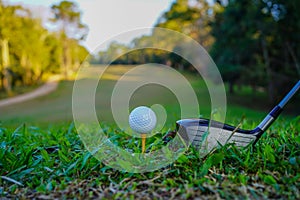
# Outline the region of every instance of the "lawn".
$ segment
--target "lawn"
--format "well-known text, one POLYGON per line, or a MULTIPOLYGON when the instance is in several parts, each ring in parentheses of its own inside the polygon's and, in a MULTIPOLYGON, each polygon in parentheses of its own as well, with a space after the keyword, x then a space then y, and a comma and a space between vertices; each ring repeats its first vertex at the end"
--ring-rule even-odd
MULTIPOLYGON (((45 125, 46 127, 49 123, 56 124, 62 122, 71 122, 73 118, 72 113, 72 93, 74 80, 62 81, 59 85, 57 90, 51 94, 18 104, 5 107, 0 107, 0 120, 4 126, 17 126, 22 123, 27 123, 38 126, 45 125)), ((227 112, 226 121, 229 123, 238 123, 243 116, 251 123, 259 121, 269 112, 274 105, 270 105, 266 100, 266 95, 263 93, 259 93, 253 96, 247 87, 243 87, 243 90, 234 95, 227 95, 227 112)), ((107 105, 110 101, 110 96, 115 83, 122 74, 132 68, 132 66, 114 66, 104 74, 101 86, 96 93, 95 100, 96 110, 104 114, 111 111, 107 105)), ((175 96, 166 89, 154 86, 152 87, 143 87, 137 94, 133 96, 132 107, 136 105, 143 104, 160 103, 166 107, 171 109, 175 107, 179 107, 175 96)), ((190 81, 199 99, 201 115, 209 117, 211 113, 209 96, 204 82, 199 77, 192 74, 185 74, 186 78, 190 81)), ((88 78, 82 77, 79 82, 81 84, 89 84, 91 79, 99 79, 94 75, 103 70, 103 66, 89 70, 88 78)), ((287 105, 287 110, 292 112, 285 112, 284 114, 293 112, 299 114, 299 106, 298 108, 295 99, 291 103, 287 105)), ((170 122, 173 122, 179 118, 173 118, 170 122)))
MULTIPOLYGON (((263 198, 299 199, 300 177, 300 132, 299 116, 285 115, 281 116, 263 136, 255 146, 242 149, 238 149, 232 145, 227 145, 204 158, 200 158, 195 150, 191 148, 174 163, 157 171, 144 173, 130 173, 114 170, 95 159, 85 148, 72 122, 72 112, 71 101, 73 81, 63 81, 57 91, 49 95, 17 105, 13 105, 5 108, 0 108, 1 113, 6 113, 0 116, 2 123, 0 130, 0 197, 27 199, 39 198, 43 199, 66 198, 75 198, 84 199, 91 198, 168 199, 183 199, 200 197, 210 199, 223 198, 228 199, 263 198)), ((238 124, 244 116, 242 127, 252 129, 272 107, 264 101, 265 97, 263 93, 253 97, 245 88, 245 92, 240 90, 242 97, 239 104, 235 102, 238 96, 230 96, 226 121, 234 125, 238 124), (253 107, 264 107, 261 111, 256 110, 251 107, 245 108, 243 105, 252 100, 258 104, 253 107)), ((134 150, 140 150, 141 142, 135 138, 126 136, 120 132, 115 136, 118 129, 108 123, 108 134, 116 145, 125 146, 134 150)), ((189 74, 185 74, 191 81, 204 107, 210 106, 205 89, 201 89, 204 83, 199 78, 189 74)), ((105 78, 102 90, 109 92, 122 71, 127 70, 125 66, 119 66, 112 69, 105 78)), ((162 92, 160 103, 171 109, 176 105, 176 101, 171 101, 172 96, 159 88, 155 92, 162 92)), ((169 128, 174 128, 174 122, 163 129, 161 133, 147 141, 147 148, 151 147, 151 141, 159 141, 169 128)), ((99 93, 96 97, 96 110, 102 111, 106 109, 105 100, 97 101, 97 98, 107 98, 99 93)), ((148 94, 147 102, 151 103, 158 100, 148 94)), ((210 108, 203 109, 203 116, 209 116, 210 108)), ((297 104, 294 100, 290 106, 294 108, 297 104)), ((175 114, 174 119, 170 118, 168 124, 177 119, 175 114)), ((81 79, 83 85, 89 79, 81 79)), ((137 102, 140 97, 136 96, 137 102)), ((88 78, 98 78, 92 76, 88 78)))

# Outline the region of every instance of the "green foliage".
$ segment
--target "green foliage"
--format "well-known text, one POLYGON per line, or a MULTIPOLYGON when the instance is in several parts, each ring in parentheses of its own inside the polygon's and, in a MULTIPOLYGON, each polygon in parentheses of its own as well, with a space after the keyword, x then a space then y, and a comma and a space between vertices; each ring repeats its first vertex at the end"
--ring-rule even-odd
POLYGON ((297 10, 298 2, 293 1, 261 0, 257 1, 251 0, 242 0, 238 1, 228 1, 228 4, 223 4, 217 3, 219 8, 215 10, 216 14, 212 26, 212 34, 215 38, 215 42, 211 51, 212 55, 220 70, 225 80, 231 84, 239 83, 251 85, 255 91, 259 85, 269 88, 269 100, 274 101, 279 94, 286 90, 285 86, 290 84, 298 79, 300 75, 299 61, 297 58, 300 54, 298 47, 294 46, 299 42, 299 37, 294 37, 300 33, 299 27, 300 17, 297 10))
POLYGON ((84 39, 87 33, 87 27, 81 21, 81 13, 77 4, 71 1, 61 1, 60 3, 56 4, 54 4, 51 8, 54 14, 54 18, 51 20, 57 24, 60 30, 63 37, 68 36, 72 38, 76 38, 80 40, 84 39))
POLYGON ((109 63, 118 64, 122 63, 125 64, 133 64, 133 63, 132 59, 124 60, 121 58, 126 52, 130 50, 126 45, 120 44, 116 42, 112 42, 106 51, 101 51, 97 54, 99 58, 97 62, 104 64, 111 64, 109 63))
POLYGON ((203 0, 194 1, 184 0, 177 0, 171 5, 170 10, 166 11, 158 20, 156 27, 166 28, 183 33, 191 37, 195 40, 199 42, 205 49, 209 49, 213 42, 213 38, 210 33, 211 29, 209 24, 213 18, 213 14, 211 12, 212 8, 207 1, 203 0))
MULTIPOLYGON (((38 84, 44 81, 44 77, 53 73, 58 73, 61 71, 62 57, 64 51, 63 42, 57 33, 51 32, 43 27, 41 19, 32 17, 32 13, 21 6, 14 6, 0 2, 0 54, 1 52, 0 63, 1 79, 0 84, 2 88, 4 87, 2 78, 8 78, 2 76, 7 68, 16 76, 21 76, 19 84, 25 86, 38 84), (1 43, 8 42, 8 48, 1 43)), ((73 50, 69 52, 69 57, 73 66, 79 66, 84 60, 88 53, 84 47, 80 45, 78 40, 65 38, 69 40, 68 46, 73 50)), ((80 15, 76 14, 77 17, 73 16, 69 20, 79 19, 80 15)), ((80 29, 87 28, 79 23, 80 29)), ((84 37, 81 34, 80 37, 84 37)))
POLYGON ((51 8, 55 16, 53 20, 54 24, 58 26, 59 32, 59 39, 61 43, 62 48, 62 52, 61 59, 62 60, 61 71, 64 75, 65 79, 68 79, 70 72, 77 70, 80 64, 83 61, 78 58, 84 59, 88 55, 86 51, 83 47, 79 45, 79 41, 85 39, 88 31, 86 26, 81 21, 81 13, 76 3, 69 1, 63 1, 53 5, 51 8), (83 53, 85 55, 82 57, 83 53))

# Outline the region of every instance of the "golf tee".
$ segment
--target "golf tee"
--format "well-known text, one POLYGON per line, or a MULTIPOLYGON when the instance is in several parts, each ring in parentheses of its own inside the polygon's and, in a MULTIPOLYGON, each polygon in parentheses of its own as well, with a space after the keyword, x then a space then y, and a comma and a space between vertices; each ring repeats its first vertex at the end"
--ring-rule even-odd
POLYGON ((142 153, 146 152, 145 151, 146 139, 146 134, 141 134, 142 142, 142 153))

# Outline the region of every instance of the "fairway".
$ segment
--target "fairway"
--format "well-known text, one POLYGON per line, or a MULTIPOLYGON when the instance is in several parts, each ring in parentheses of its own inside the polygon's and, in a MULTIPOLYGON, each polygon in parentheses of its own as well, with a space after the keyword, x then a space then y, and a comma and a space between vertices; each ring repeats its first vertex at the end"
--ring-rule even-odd
MULTIPOLYGON (((4 125, 16 125, 23 123, 28 123, 34 125, 41 125, 51 123, 58 123, 71 122, 73 118, 72 113, 72 93, 74 80, 68 81, 61 81, 56 91, 48 95, 31 100, 25 102, 4 107, 0 107, 1 114, 0 119, 4 125)), ((174 94, 165 88, 156 85, 140 87, 133 95, 131 100, 130 109, 140 105, 146 105, 161 104, 171 113, 168 122, 173 123, 180 118, 180 107, 174 94)), ((115 85, 119 78, 126 72, 135 66, 118 65, 109 67, 103 75, 100 81, 100 85, 95 93, 95 106, 100 122, 102 118, 106 120, 112 119, 110 105, 111 96, 115 85)), ((251 123, 256 122, 262 119, 269 109, 265 107, 264 112, 241 106, 235 104, 231 104, 229 98, 229 104, 227 107, 227 116, 226 121, 230 123, 238 123, 243 116, 251 123)), ((198 97, 200 112, 202 116, 209 118, 211 113, 210 100, 206 86, 203 80, 198 76, 186 72, 185 76, 192 86, 198 97)), ((104 66, 95 66, 89 68, 88 73, 78 78, 78 83, 82 85, 87 85, 91 82, 100 79, 94 75, 104 70, 104 66)), ((141 75, 137 74, 130 77, 124 81, 131 81, 138 78, 141 75)), ((247 103, 248 97, 246 92, 243 97, 239 101, 247 103)), ((262 106, 266 103, 263 98, 256 104, 262 106)), ((233 101, 238 98, 233 97, 233 101)))

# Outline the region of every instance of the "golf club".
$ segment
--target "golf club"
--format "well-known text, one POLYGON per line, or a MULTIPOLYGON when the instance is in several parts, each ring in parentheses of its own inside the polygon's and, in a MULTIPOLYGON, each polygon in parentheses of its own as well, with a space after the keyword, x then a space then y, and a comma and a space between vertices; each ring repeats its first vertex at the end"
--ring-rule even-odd
POLYGON ((261 136, 270 126, 276 119, 280 114, 287 102, 293 97, 300 87, 300 79, 296 84, 277 106, 275 106, 272 110, 262 121, 257 127, 252 130, 245 130, 230 125, 215 121, 206 119, 183 119, 176 122, 176 131, 166 134, 163 139, 164 142, 167 143, 173 139, 176 135, 178 133, 185 143, 193 145, 195 148, 200 150, 200 155, 204 156, 220 145, 224 145, 228 143, 233 143, 237 146, 244 147, 250 144, 255 144, 261 136))

